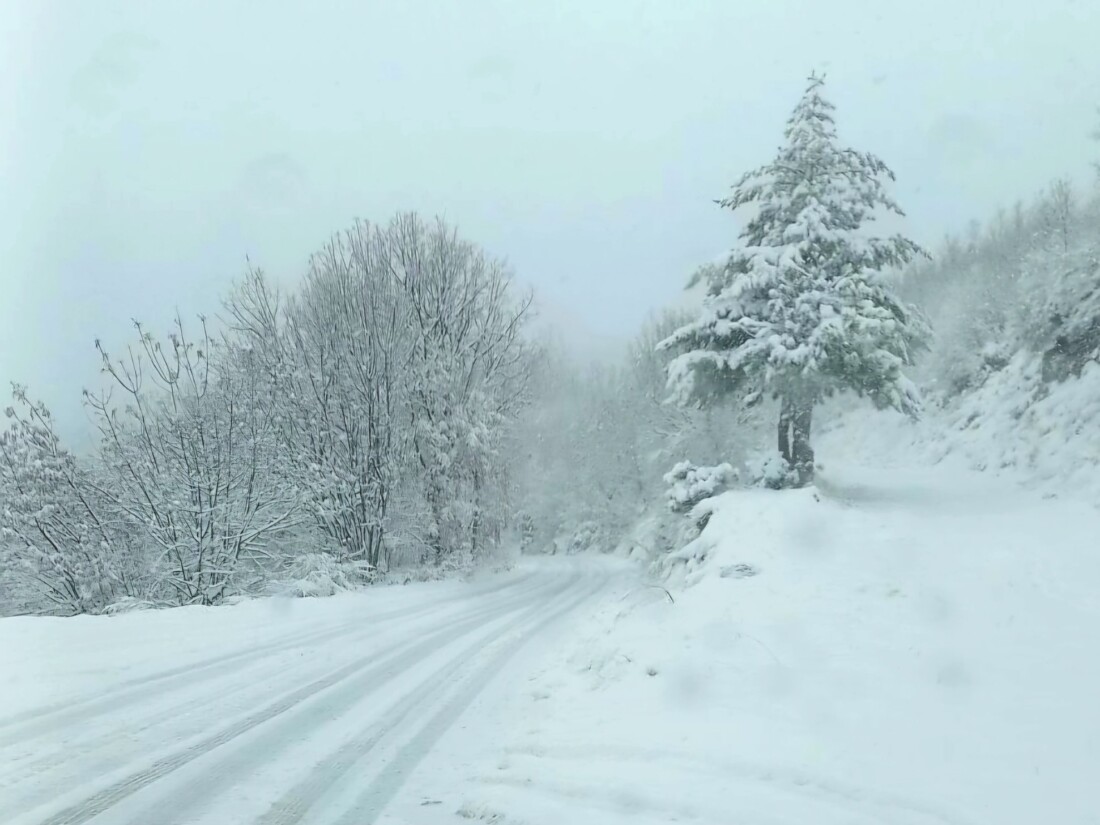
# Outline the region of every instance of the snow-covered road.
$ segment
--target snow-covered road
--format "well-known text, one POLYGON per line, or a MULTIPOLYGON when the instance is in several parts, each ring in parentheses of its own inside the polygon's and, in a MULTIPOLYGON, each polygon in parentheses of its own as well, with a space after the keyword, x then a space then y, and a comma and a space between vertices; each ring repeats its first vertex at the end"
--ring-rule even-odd
POLYGON ((5 670, 0 682, 0 820, 11 825, 225 823, 373 823, 434 743, 459 721, 468 705, 537 637, 553 631, 606 591, 615 576, 606 565, 553 560, 512 574, 472 584, 415 585, 304 603, 262 601, 222 609, 222 623, 202 608, 73 620, 9 619, 0 627, 0 644, 5 670))

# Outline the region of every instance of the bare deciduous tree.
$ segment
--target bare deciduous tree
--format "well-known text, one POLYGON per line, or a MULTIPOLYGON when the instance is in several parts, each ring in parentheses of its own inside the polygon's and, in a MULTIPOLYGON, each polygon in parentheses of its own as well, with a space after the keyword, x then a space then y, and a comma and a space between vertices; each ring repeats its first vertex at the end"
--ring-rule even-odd
POLYGON ((0 537, 9 539, 7 557, 0 560, 9 571, 30 581, 59 611, 73 613, 98 612, 119 598, 136 595, 140 587, 141 568, 90 473, 59 441, 49 410, 40 402, 30 401, 23 386, 13 387, 14 404, 6 409, 11 428, 0 434, 0 537))
POLYGON ((211 336, 203 319, 198 341, 190 341, 179 317, 165 344, 138 326, 139 347, 128 349, 126 357, 113 360, 97 341, 104 370, 112 379, 112 388, 99 394, 85 393, 86 403, 101 433, 100 453, 107 478, 100 491, 162 551, 161 583, 179 603, 215 604, 225 596, 240 560, 250 554, 262 552, 268 538, 295 522, 300 507, 293 486, 280 470, 274 432, 275 415, 261 396, 257 370, 249 368, 252 354, 211 336), (120 391, 126 403, 115 404, 111 391, 120 391))

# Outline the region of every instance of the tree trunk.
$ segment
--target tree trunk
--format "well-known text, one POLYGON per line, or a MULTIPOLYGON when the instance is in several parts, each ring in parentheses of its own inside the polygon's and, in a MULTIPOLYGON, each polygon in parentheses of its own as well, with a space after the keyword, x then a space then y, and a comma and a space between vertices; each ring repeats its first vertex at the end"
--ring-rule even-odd
POLYGON ((481 482, 480 473, 476 471, 473 474, 474 498, 474 509, 471 527, 471 555, 476 559, 480 550, 481 516, 480 496, 481 490, 481 482))
POLYGON ((805 486, 813 482, 814 472, 814 454, 810 441, 813 407, 811 403, 796 412, 792 419, 792 443, 791 448, 792 466, 795 472, 798 486, 805 486))
POLYGON ((792 408, 791 402, 785 397, 781 401, 781 405, 778 426, 778 448, 781 456, 788 467, 794 466, 790 448, 790 435, 792 408))
POLYGON ((814 470, 814 454, 810 443, 813 403, 798 403, 785 396, 781 402, 778 430, 778 446, 780 454, 791 472, 795 486, 805 486, 812 483, 814 470))

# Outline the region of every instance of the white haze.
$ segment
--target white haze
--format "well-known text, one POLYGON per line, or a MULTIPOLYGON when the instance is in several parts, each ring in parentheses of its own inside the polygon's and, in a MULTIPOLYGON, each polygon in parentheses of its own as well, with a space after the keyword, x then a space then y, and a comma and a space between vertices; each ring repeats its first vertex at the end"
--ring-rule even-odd
POLYGON ((174 306, 186 314, 217 311, 217 298, 244 269, 246 256, 285 283, 299 278, 308 255, 355 217, 384 221, 398 209, 441 215, 494 254, 505 256, 539 295, 541 313, 580 349, 613 350, 651 310, 676 300, 687 271, 731 246, 736 227, 713 203, 739 173, 769 158, 787 112, 810 69, 826 70, 846 141, 878 152, 895 170, 909 233, 925 244, 1042 187, 1056 175, 1084 178, 1098 77, 1095 51, 1100 5, 1083 0, 886 4, 878 0, 830 2, 564 2, 544 4, 434 2, 267 4, 241 2, 63 3, 9 0, 0 8, 3 196, 0 226, 0 382, 24 381, 54 409, 68 438, 83 437, 78 388, 95 380, 94 337, 116 345, 128 339, 131 317, 166 330, 174 306))

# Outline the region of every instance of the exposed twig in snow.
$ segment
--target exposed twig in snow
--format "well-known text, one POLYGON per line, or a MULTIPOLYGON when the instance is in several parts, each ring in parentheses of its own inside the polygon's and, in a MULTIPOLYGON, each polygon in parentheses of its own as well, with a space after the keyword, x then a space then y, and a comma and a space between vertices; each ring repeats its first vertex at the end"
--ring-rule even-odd
MULTIPOLYGON (((644 587, 662 590, 668 598, 671 603, 675 603, 675 600, 667 589, 662 586, 654 584, 647 584, 642 586, 644 587)), ((625 600, 625 598, 635 591, 631 590, 624 594, 620 601, 625 600)))

